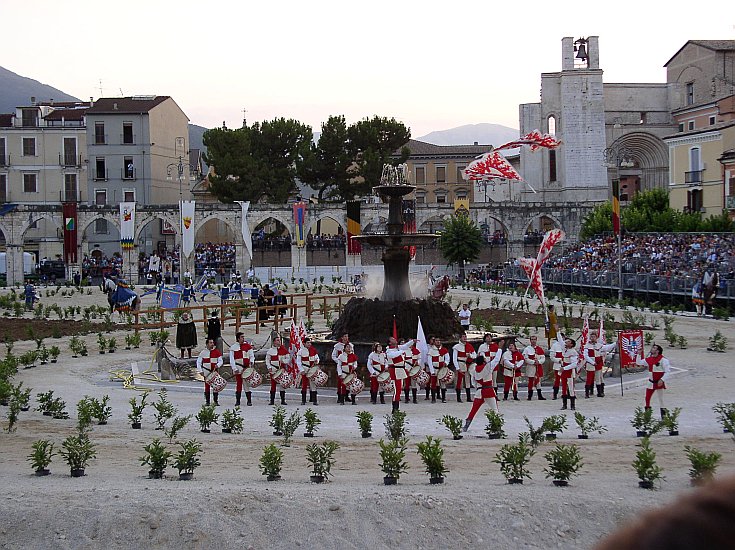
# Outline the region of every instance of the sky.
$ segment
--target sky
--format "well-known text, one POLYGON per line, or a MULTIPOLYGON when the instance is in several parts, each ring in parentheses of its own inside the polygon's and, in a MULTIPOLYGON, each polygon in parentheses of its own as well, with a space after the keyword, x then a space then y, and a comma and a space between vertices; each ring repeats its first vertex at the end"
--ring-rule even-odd
POLYGON ((212 1, 127 0, 123 2, 68 0, 36 0, 30 9, 26 1, 0 0, 0 11, 4 24, 1 65, 18 74, 41 81, 81 99, 130 95, 171 95, 194 125, 240 127, 244 115, 249 123, 281 117, 297 119, 318 131, 330 115, 344 115, 349 123, 375 115, 394 117, 410 127, 413 137, 466 124, 491 123, 518 128, 518 105, 539 102, 540 73, 561 71, 561 38, 599 36, 601 65, 605 82, 666 82, 664 65, 689 39, 735 40, 735 11, 730 0, 707 0, 680 11, 675 4, 622 0, 612 3, 528 0, 524 2, 377 0, 359 2, 322 0, 269 2, 252 0, 212 1))

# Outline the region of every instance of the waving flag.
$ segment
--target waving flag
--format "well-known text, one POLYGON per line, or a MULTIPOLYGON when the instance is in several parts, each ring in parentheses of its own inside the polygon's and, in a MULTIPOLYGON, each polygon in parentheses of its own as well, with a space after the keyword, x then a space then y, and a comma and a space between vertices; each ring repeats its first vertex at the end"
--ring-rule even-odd
POLYGON ((289 334, 289 353, 291 356, 291 364, 289 370, 289 372, 294 380, 297 380, 297 376, 301 366, 301 361, 300 352, 302 345, 301 338, 299 334, 299 330, 292 319, 289 334))
POLYGON ((533 273, 529 274, 529 278, 532 282, 537 271, 540 273, 541 268, 550 255, 554 245, 565 237, 565 233, 560 229, 551 229, 553 230, 547 231, 538 252, 536 262, 534 266, 533 273))
POLYGON ((418 319, 418 323, 416 339, 416 346, 420 353, 420 363, 422 366, 427 364, 426 363, 428 355, 428 344, 425 337, 420 317, 418 319))
POLYGON ((600 321, 598 333, 598 340, 602 345, 606 344, 605 332, 603 326, 603 320, 601 317, 600 321))
POLYGON ((530 146, 530 150, 534 151, 540 148, 554 149, 559 147, 563 143, 559 140, 555 139, 555 137, 549 134, 541 134, 538 129, 533 131, 523 136, 518 139, 507 143, 495 149, 498 150, 511 149, 526 145, 530 146))
POLYGON ((588 341, 589 333, 589 317, 585 316, 582 330, 582 334, 579 343, 579 364, 583 365, 585 360, 584 357, 584 349, 588 341))
POLYGON ((545 299, 542 279, 540 269, 537 269, 537 260, 529 258, 519 258, 519 264, 529 278, 529 288, 532 288, 536 294, 545 310, 545 299))
POLYGON ((483 154, 480 158, 473 161, 463 170, 463 176, 465 180, 474 181, 478 181, 495 178, 505 178, 511 180, 523 181, 520 175, 506 159, 496 150, 483 154))

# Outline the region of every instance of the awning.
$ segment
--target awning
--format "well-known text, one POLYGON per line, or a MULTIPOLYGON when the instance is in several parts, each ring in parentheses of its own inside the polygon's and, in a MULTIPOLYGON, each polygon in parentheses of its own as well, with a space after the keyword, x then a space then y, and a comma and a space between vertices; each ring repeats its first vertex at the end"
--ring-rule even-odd
POLYGON ((0 216, 3 216, 15 210, 18 205, 14 203, 8 203, 0 205, 0 216))

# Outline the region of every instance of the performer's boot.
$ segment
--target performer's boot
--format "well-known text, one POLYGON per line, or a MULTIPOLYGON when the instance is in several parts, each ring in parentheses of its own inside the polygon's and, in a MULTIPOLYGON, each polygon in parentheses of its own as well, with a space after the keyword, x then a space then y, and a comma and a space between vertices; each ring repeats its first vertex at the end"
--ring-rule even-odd
POLYGON ((417 390, 416 388, 412 388, 411 393, 412 391, 412 399, 414 404, 417 404, 417 390))
POLYGON ((471 395, 471 389, 469 388, 465 388, 466 394, 466 400, 469 404, 472 400, 471 395))
POLYGON ((576 410, 575 405, 576 400, 576 396, 571 396, 570 399, 571 403, 570 406, 570 410, 576 410))
POLYGON ((351 397, 350 395, 352 405, 356 405, 356 396, 355 394, 351 394, 351 397))
POLYGON ((661 408, 660 411, 661 419, 663 420, 667 417, 668 413, 668 410, 665 408, 661 408))
POLYGON ((252 392, 248 391, 246 392, 245 393, 247 402, 246 405, 248 406, 252 406, 252 399, 251 401, 252 396, 252 392))
POLYGON ((215 406, 219 406, 218 399, 218 392, 213 392, 213 396, 214 404, 215 406))
POLYGON ((605 385, 606 384, 602 383, 600 384, 600 388, 598 396, 601 397, 605 397, 605 385))
POLYGON ((446 389, 441 389, 441 401, 442 403, 446 403, 446 389))
POLYGON ((280 391, 280 395, 281 405, 287 405, 285 398, 286 392, 284 391, 280 391))
POLYGON ((513 393, 513 400, 519 401, 518 395, 518 391, 516 390, 514 390, 513 393))
POLYGON ((545 399, 547 398, 543 397, 541 388, 537 388, 537 392, 538 400, 547 400, 545 399))
POLYGON ((236 392, 235 395, 236 399, 235 406, 240 406, 241 398, 241 393, 243 392, 236 392))
POLYGON ((346 404, 344 402, 344 395, 340 393, 338 393, 338 404, 342 405, 346 404))
POLYGON ((409 388, 405 388, 407 389, 404 389, 405 403, 410 403, 410 396, 409 398, 410 393, 410 389, 409 388))
POLYGON ((532 400, 533 394, 533 390, 531 389, 528 390, 528 395, 527 400, 532 400))
POLYGON ((392 401, 392 413, 398 411, 399 409, 400 401, 392 401))
POLYGON ((462 429, 463 432, 467 432, 469 427, 470 426, 472 421, 470 419, 466 419, 465 422, 465 423, 462 429))
POLYGON ((557 386, 553 387, 553 400, 557 400, 558 398, 559 389, 561 389, 557 386))
POLYGON ((430 387, 426 387, 425 390, 425 400, 429 400, 430 398, 430 387))
POLYGON ((562 395, 562 397, 563 405, 561 410, 565 410, 569 407, 567 407, 568 398, 566 395, 562 395))
POLYGON ((371 404, 376 404, 377 402, 377 397, 378 393, 373 391, 371 391, 370 394, 370 400, 371 404))
POLYGON ((306 396, 307 390, 303 389, 302 390, 301 392, 302 396, 302 406, 305 405, 306 405, 306 396))
POLYGON ((585 385, 585 399, 589 398, 590 396, 590 387, 589 385, 585 385))
POLYGON ((276 392, 272 391, 270 393, 270 400, 269 404, 272 405, 274 405, 275 398, 276 392))
POLYGON ((431 403, 436 403, 436 399, 438 391, 437 389, 432 389, 431 392, 431 403))
POLYGON ((210 405, 210 393, 209 391, 205 391, 204 393, 205 399, 205 405, 208 406, 210 405))
POLYGON ((508 399, 509 391, 504 391, 504 394, 503 401, 507 401, 508 399))
POLYGON ((597 397, 604 397, 604 395, 601 384, 600 386, 599 384, 596 385, 597 397))
POLYGON ((385 404, 385 393, 384 391, 380 391, 379 394, 380 400, 380 404, 385 404))
POLYGON ((456 388, 456 393, 457 399, 456 399, 458 403, 462 403, 463 402, 461 398, 461 390, 459 387, 457 390, 456 388))
POLYGON ((311 391, 312 397, 312 402, 314 406, 318 406, 318 391, 316 390, 312 392, 311 391))

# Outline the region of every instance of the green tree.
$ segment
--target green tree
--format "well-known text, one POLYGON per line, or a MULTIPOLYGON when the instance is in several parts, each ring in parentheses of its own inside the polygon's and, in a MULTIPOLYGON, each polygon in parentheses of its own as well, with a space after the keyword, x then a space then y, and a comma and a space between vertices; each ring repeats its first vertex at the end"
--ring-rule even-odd
POLYGON ((455 215, 444 221, 444 227, 440 234, 439 247, 448 265, 457 264, 459 269, 459 279, 464 282, 465 273, 464 268, 466 263, 472 262, 478 258, 482 247, 482 236, 480 228, 466 215, 455 215))
POLYGON ((326 123, 322 123, 320 139, 316 144, 312 144, 308 153, 299 170, 299 176, 303 182, 308 184, 318 192, 319 201, 326 199, 349 200, 354 197, 353 180, 353 159, 348 149, 348 133, 345 116, 330 116, 326 123))
POLYGON ((366 118, 348 127, 348 149, 356 167, 354 175, 362 179, 352 187, 355 195, 364 195, 369 193, 372 187, 379 184, 384 164, 396 165, 406 161, 410 155, 410 151, 406 145, 410 138, 410 129, 394 118, 380 117, 376 115, 371 119, 366 118), (399 154, 395 156, 395 152, 400 150, 399 154))
POLYGON ((592 211, 583 221, 580 233, 580 239, 587 239, 600 234, 613 231, 612 220, 612 205, 609 201, 596 206, 592 211))

